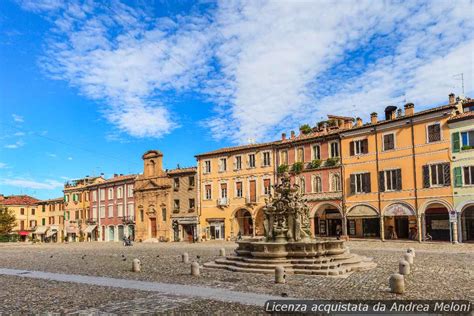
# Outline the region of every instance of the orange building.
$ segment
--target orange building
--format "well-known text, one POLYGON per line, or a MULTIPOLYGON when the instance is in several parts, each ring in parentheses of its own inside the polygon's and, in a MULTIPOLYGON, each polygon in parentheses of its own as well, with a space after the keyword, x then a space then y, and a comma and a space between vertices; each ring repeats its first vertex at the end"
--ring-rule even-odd
POLYGON ((355 126, 351 129, 340 133, 344 183, 344 224, 350 237, 380 237, 373 233, 379 231, 381 239, 402 239, 423 240, 428 239, 449 241, 453 235, 449 221, 449 212, 453 211, 453 199, 450 168, 450 133, 447 121, 457 108, 450 96, 450 104, 415 113, 413 104, 409 103, 404 106, 404 112, 392 106, 386 107, 384 120, 378 120, 377 113, 372 113, 370 122, 364 125, 359 117, 355 126))

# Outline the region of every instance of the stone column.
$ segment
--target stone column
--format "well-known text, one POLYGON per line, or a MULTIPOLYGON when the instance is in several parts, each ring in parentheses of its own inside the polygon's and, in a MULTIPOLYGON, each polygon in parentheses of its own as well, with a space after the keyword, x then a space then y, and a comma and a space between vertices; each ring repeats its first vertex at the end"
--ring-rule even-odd
POLYGON ((253 238, 257 237, 256 236, 256 217, 252 217, 252 225, 253 223, 252 227, 253 225, 252 234, 253 238))
MULTIPOLYGON (((453 233, 452 237, 453 243, 458 243, 458 226, 457 219, 456 221, 452 223, 452 235, 453 233)), ((458 216, 459 214, 457 213, 456 215, 458 216)), ((451 223, 450 224, 451 226, 451 223)))
POLYGON ((314 223, 315 219, 314 217, 311 217, 309 218, 310 222, 311 237, 313 238, 317 237, 315 235, 315 227, 314 223))
POLYGON ((418 236, 418 240, 419 242, 423 241, 423 237, 422 224, 422 216, 417 216, 417 224, 418 236))
POLYGON ((380 237, 383 242, 385 239, 384 222, 384 216, 381 215, 380 218, 380 237))
POLYGON ((345 213, 342 217, 342 234, 343 236, 347 236, 348 235, 347 232, 347 218, 345 213))

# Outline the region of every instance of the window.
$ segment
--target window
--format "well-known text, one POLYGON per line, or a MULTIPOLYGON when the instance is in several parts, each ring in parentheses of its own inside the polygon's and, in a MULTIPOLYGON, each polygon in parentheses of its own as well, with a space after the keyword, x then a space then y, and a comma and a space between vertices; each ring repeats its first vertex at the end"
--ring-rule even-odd
POLYGON ((340 191, 341 191, 341 179, 339 174, 332 174, 331 181, 331 191, 335 192, 340 191))
POLYGON ((221 183, 221 198, 227 198, 227 184, 225 183, 221 183))
POLYGON ((180 201, 179 199, 175 199, 174 202, 174 210, 179 210, 180 208, 180 201))
POLYGON ((263 166, 269 166, 271 165, 270 158, 270 152, 263 152, 263 166))
POLYGON ((131 203, 127 205, 127 216, 129 216, 133 221, 134 217, 134 204, 131 203))
POLYGON ((162 221, 165 222, 167 221, 167 213, 166 208, 162 208, 162 221))
MULTIPOLYGON (((43 203, 42 208, 42 212, 45 212, 46 211, 46 207, 43 203)), ((50 204, 49 209, 51 206, 50 204)))
POLYGON ((312 185, 313 185, 312 191, 316 193, 318 193, 322 192, 322 184, 321 177, 319 176, 314 176, 312 185))
POLYGON ((117 198, 119 199, 123 198, 123 189, 121 186, 117 188, 117 198))
POLYGON ((299 180, 300 192, 301 194, 305 194, 306 190, 305 179, 306 178, 302 177, 299 180))
MULTIPOLYGON (((44 217, 42 220, 42 225, 45 226, 46 224, 46 220, 44 217)), ((50 220, 50 219, 49 218, 49 220, 50 220)))
POLYGON ((315 145, 312 147, 313 153, 313 160, 319 160, 321 159, 320 146, 321 145, 315 145))
POLYGON ((236 170, 241 170, 242 168, 242 157, 240 156, 236 156, 235 159, 234 166, 236 170))
POLYGON ((189 209, 194 209, 195 207, 195 199, 191 198, 193 199, 189 199, 189 209))
POLYGON ((264 194, 266 195, 270 195, 271 193, 271 183, 270 179, 264 179, 264 194))
POLYGON ((173 187, 175 191, 179 190, 179 186, 180 186, 179 182, 179 178, 178 177, 174 177, 176 178, 173 178, 173 187))
POLYGON ((109 188, 108 191, 108 200, 112 200, 114 197, 114 192, 113 188, 109 188))
POLYGON ((331 142, 330 145, 330 152, 331 158, 335 158, 339 157, 339 146, 338 142, 331 142))
POLYGON ((439 164, 427 165, 423 166, 423 188, 427 188, 439 186, 449 186, 451 181, 450 178, 450 163, 442 163, 444 164, 439 164))
POLYGON ((100 200, 103 201, 105 200, 105 189, 100 189, 100 200))
POLYGON ((242 182, 236 182, 236 197, 240 198, 244 196, 243 195, 242 182))
POLYGON ((118 204, 117 207, 117 216, 119 217, 123 217, 124 215, 123 210, 123 206, 122 204, 118 204))
POLYGON ((362 139, 364 140, 360 140, 352 141, 350 143, 350 155, 352 156, 356 155, 367 154, 368 152, 368 140, 366 139, 362 139))
POLYGON ((467 105, 463 106, 463 111, 466 112, 470 112, 474 111, 474 105, 466 106, 467 105))
POLYGON ((73 193, 72 198, 73 196, 73 201, 76 202, 78 201, 78 195, 75 193, 73 193))
POLYGON ((428 143, 439 141, 441 140, 441 130, 440 123, 434 123, 436 124, 428 125, 427 128, 427 133, 428 143))
POLYGON ((92 210, 93 215, 92 213, 92 215, 93 219, 97 219, 98 218, 97 215, 98 215, 97 212, 97 207, 93 207, 92 210))
POLYGON ((31 209, 31 215, 35 215, 35 209, 33 209, 35 208, 31 209))
POLYGON ((210 160, 206 160, 205 162, 204 160, 204 173, 210 173, 211 171, 211 162, 210 160))
POLYGON ((24 209, 25 208, 20 208, 20 215, 24 215, 25 214, 24 209))
POLYGON ((379 189, 381 192, 390 191, 401 191, 402 189, 402 180, 401 169, 393 169, 395 170, 390 170, 380 171, 379 174, 379 189))
POLYGON ((74 216, 75 215, 74 219, 77 220, 79 219, 79 211, 75 211, 75 212, 74 216))
POLYGON ((289 161, 288 163, 288 151, 284 150, 285 151, 282 151, 280 155, 281 157, 281 164, 283 164, 288 165, 289 161))
POLYGON ((391 134, 385 134, 383 137, 383 150, 385 151, 389 150, 393 150, 395 147, 395 136, 392 132, 391 134))
POLYGON ((101 218, 105 218, 105 206, 100 206, 99 213, 100 211, 100 216, 101 218))
POLYGON ((96 202, 97 200, 97 192, 95 189, 92 193, 92 201, 96 202))
POLYGON ((140 209, 140 221, 143 222, 144 220, 144 210, 142 209, 140 209))
POLYGON ((134 187, 133 185, 128 185, 127 197, 133 197, 133 193, 134 187))
POLYGON ((69 201, 69 196, 67 193, 64 197, 64 200, 67 204, 69 201))
POLYGON ((462 147, 463 150, 470 149, 474 149, 474 131, 470 131, 466 132, 463 132, 461 133, 462 147))
POLYGON ((363 193, 370 193, 371 191, 371 184, 370 173, 361 173, 359 174, 354 174, 350 175, 350 179, 351 191, 352 194, 363 193))
POLYGON ((195 185, 195 178, 194 176, 190 176, 188 177, 189 187, 194 187, 195 185))
POLYGON ((84 197, 84 201, 89 201, 89 196, 87 192, 85 192, 83 193, 84 197))
POLYGON ((113 217, 113 205, 109 205, 108 208, 108 216, 109 218, 113 217))
POLYGON ((248 157, 249 161, 248 162, 249 168, 255 168, 255 154, 249 154, 248 157))
POLYGON ((227 159, 225 158, 221 158, 219 161, 219 172, 223 172, 227 170, 227 159))
POLYGON ((304 160, 304 149, 302 148, 298 148, 296 154, 296 161, 299 162, 303 162, 304 160))
POLYGON ((207 200, 211 200, 212 198, 212 192, 211 185, 205 185, 205 199, 207 200))
POLYGON ((464 184, 467 185, 474 185, 474 166, 465 166, 467 167, 463 167, 464 179, 464 184))

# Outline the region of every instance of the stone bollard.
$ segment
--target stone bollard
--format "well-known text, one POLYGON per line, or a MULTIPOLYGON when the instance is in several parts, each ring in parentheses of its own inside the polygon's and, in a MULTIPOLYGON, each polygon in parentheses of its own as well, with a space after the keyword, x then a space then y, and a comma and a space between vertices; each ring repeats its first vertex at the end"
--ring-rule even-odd
POLYGON ((224 257, 226 256, 225 249, 226 248, 221 248, 219 251, 219 256, 224 257))
POLYGON ((413 265, 414 261, 413 256, 411 253, 405 253, 403 259, 404 257, 404 260, 408 262, 411 265, 413 265))
POLYGON ((416 257, 415 253, 415 249, 413 248, 408 248, 407 251, 407 253, 409 253, 413 255, 413 258, 416 257))
POLYGON ((198 263, 194 261, 194 262, 191 263, 191 275, 194 276, 199 276, 200 274, 200 268, 199 263, 198 263))
POLYGON ((182 254, 182 262, 184 263, 188 263, 189 261, 189 257, 188 252, 187 254, 186 252, 182 254))
POLYGON ((403 259, 399 261, 399 274, 404 275, 409 275, 410 273, 410 263, 403 259))
POLYGON ((133 262, 132 271, 135 272, 140 272, 141 270, 141 261, 138 259, 134 259, 133 262))
POLYGON ((390 290, 391 293, 402 294, 403 294, 405 290, 404 277, 403 275, 396 273, 391 275, 389 280, 390 290))
POLYGON ((286 282, 286 276, 284 267, 280 266, 276 266, 278 267, 275 267, 275 283, 279 283, 281 284, 286 282))

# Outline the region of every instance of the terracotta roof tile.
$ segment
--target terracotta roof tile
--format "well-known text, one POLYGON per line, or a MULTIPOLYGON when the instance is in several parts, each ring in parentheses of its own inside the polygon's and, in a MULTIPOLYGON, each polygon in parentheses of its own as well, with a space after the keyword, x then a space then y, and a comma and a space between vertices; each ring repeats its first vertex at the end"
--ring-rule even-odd
POLYGON ((41 200, 39 200, 33 197, 26 195, 14 195, 12 196, 6 196, 4 200, 0 201, 0 204, 5 205, 34 205, 41 200))
POLYGON ((173 169, 167 171, 168 174, 177 174, 184 173, 195 172, 197 171, 197 167, 187 167, 183 168, 179 168, 173 169))
POLYGON ((474 111, 469 111, 467 112, 461 113, 454 116, 448 120, 448 123, 460 121, 470 119, 474 119, 474 111))
POLYGON ((230 147, 223 148, 208 152, 196 155, 195 156, 195 157, 199 157, 213 155, 233 152, 250 149, 259 148, 278 144, 282 141, 272 141, 274 142, 269 142, 254 144, 245 145, 230 147))

